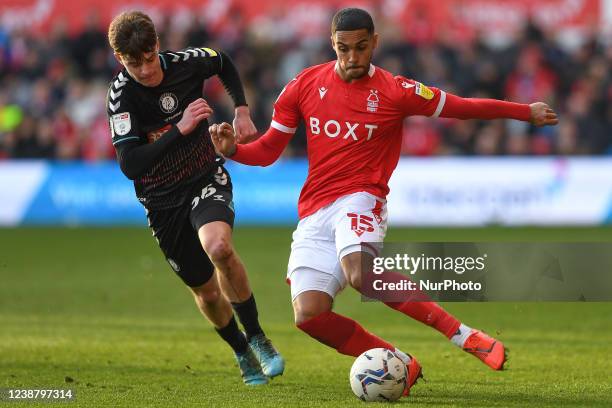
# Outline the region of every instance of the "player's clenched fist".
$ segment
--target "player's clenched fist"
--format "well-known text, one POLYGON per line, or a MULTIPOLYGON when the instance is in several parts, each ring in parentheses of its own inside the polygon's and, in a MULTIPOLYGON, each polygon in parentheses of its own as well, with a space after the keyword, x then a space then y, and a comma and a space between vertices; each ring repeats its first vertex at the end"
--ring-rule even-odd
POLYGON ((557 115, 550 106, 545 103, 541 102, 536 102, 529 105, 531 110, 530 122, 537 126, 555 125, 558 123, 558 119, 557 115))
POLYGON ((250 117, 250 113, 248 107, 244 106, 241 106, 235 109, 235 117, 232 124, 235 131, 236 139, 237 143, 247 143, 252 141, 256 138, 258 133, 256 128, 250 117))
POLYGON ((232 126, 225 122, 219 124, 214 124, 209 127, 209 132, 214 145, 215 145, 216 150, 224 156, 229 157, 235 153, 236 149, 236 137, 232 126))
POLYGON ((185 135, 191 133, 201 121, 207 119, 212 114, 213 110, 204 99, 198 98, 187 106, 180 120, 176 125, 178 128, 181 134, 185 135))

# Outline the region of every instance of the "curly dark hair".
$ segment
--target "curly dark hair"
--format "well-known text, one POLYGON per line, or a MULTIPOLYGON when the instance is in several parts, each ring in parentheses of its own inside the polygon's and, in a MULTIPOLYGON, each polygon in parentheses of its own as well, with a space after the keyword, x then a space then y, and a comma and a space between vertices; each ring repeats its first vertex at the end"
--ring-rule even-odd
POLYGON ((145 53, 151 52, 155 50, 158 39, 155 27, 150 17, 144 13, 139 11, 128 11, 120 14, 113 19, 109 27, 108 34, 109 44, 116 53, 134 60, 140 61, 145 53))

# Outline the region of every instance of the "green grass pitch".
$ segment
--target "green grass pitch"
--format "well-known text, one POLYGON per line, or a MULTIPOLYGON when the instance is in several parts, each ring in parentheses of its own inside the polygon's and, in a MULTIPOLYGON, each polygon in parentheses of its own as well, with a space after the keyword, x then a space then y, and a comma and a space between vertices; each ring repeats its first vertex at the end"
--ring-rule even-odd
MULTIPOLYGON (((238 228, 235 235, 236 246, 248 268, 264 328, 287 359, 286 373, 267 386, 251 389, 243 386, 231 353, 197 311, 189 294, 167 265, 146 228, 99 229, 4 229, 0 230, 0 388, 75 388, 77 400, 65 406, 149 406, 172 407, 198 406, 231 407, 359 406, 348 385, 348 372, 353 359, 322 346, 293 327, 288 287, 284 281, 291 234, 290 228, 238 228)), ((419 358, 427 380, 413 388, 411 396, 392 405, 418 407, 457 406, 481 407, 572 406, 612 406, 611 362, 612 347, 612 303, 447 303, 446 308, 468 324, 498 335, 510 349, 509 370, 494 373, 477 360, 453 347, 442 335, 377 303, 362 303, 355 293, 348 289, 338 297, 336 309, 360 321, 366 327, 419 358)), ((612 241, 612 229, 404 229, 390 228, 388 241, 466 241, 505 240, 612 241)))

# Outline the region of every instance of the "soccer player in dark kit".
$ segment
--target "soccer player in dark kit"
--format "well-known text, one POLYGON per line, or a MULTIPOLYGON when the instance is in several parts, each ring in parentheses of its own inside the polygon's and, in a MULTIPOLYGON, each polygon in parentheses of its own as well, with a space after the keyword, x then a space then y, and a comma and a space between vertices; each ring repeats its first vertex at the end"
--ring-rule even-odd
POLYGON ((207 118, 212 114, 212 109, 202 97, 204 81, 214 75, 218 76, 236 105, 234 127, 240 136, 247 140, 257 133, 251 120, 239 74, 231 59, 222 52, 206 48, 187 48, 177 52, 159 51, 159 40, 152 20, 144 13, 133 11, 120 14, 110 24, 108 37, 115 56, 123 68, 112 81, 108 92, 107 106, 113 142, 121 169, 128 178, 133 180, 138 199, 145 208, 149 224, 160 247, 170 266, 190 289, 201 312, 213 325, 218 333, 234 350, 245 385, 266 384, 269 378, 283 374, 284 361, 260 327, 256 305, 244 267, 233 247, 232 232, 234 217, 231 180, 221 158, 217 156, 209 135, 207 118), (234 316, 234 310, 245 329, 245 334, 240 331, 234 316))
MULTIPOLYGON (((335 296, 348 285, 367 296, 373 297, 366 283, 371 274, 362 274, 363 265, 371 265, 386 235, 387 225, 386 197, 389 191, 388 181, 399 161, 403 118, 414 115, 463 119, 485 119, 508 118, 529 122, 536 126, 556 125, 558 121, 556 113, 544 102, 522 104, 490 99, 462 98, 402 76, 397 76, 372 64, 372 57, 379 40, 372 18, 364 9, 346 8, 334 15, 331 30, 331 44, 337 56, 336 60, 307 68, 286 85, 275 103, 270 129, 260 138, 250 144, 236 144, 234 130, 229 124, 213 124, 209 130, 219 152, 242 164, 266 166, 277 160, 302 121, 306 124, 308 155, 308 176, 301 192, 298 204, 299 223, 294 233, 287 273, 297 327, 315 339, 345 355, 358 356, 369 349, 380 347, 392 350, 406 363, 410 375, 405 394, 421 375, 421 367, 417 360, 383 339, 369 332, 354 320, 332 311, 335 296)), ((387 306, 435 329, 454 344, 495 370, 501 370, 506 360, 506 350, 503 343, 480 330, 469 327, 435 302, 417 301, 390 302, 382 300, 387 306)), ((384 278, 400 280, 405 276, 387 271, 384 278)))

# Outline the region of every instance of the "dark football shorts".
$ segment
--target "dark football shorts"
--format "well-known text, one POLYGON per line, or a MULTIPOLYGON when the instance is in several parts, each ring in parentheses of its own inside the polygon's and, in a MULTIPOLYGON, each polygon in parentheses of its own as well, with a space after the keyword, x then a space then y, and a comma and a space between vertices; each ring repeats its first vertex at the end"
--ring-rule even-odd
POLYGON ((198 231, 202 225, 216 221, 223 221, 233 227, 234 217, 233 197, 231 179, 225 168, 221 164, 216 164, 217 168, 209 177, 198 183, 193 191, 191 201, 185 202, 182 206, 160 211, 150 211, 147 215, 149 224, 160 247, 171 267, 187 286, 194 287, 202 286, 213 276, 214 266, 205 252, 198 237, 198 231))

